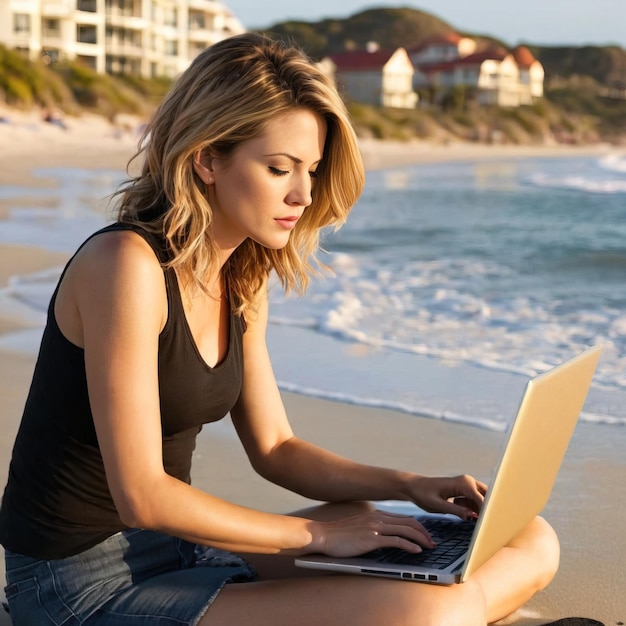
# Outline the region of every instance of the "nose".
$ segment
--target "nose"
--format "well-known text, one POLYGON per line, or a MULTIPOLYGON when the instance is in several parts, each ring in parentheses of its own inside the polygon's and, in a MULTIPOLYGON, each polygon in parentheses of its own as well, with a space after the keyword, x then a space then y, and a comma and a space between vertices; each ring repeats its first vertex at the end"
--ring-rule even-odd
POLYGON ((293 183, 290 188, 287 195, 286 201, 290 206, 308 207, 312 202, 312 183, 311 176, 307 170, 303 175, 293 176, 293 183))

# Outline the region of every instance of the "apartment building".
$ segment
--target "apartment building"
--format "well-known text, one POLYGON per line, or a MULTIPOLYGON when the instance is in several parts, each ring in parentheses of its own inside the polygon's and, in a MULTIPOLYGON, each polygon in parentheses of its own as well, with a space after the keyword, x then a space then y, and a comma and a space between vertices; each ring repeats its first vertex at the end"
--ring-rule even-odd
POLYGON ((210 45, 229 36, 244 32, 243 26, 227 6, 217 0, 0 0, 0 42, 9 48, 19 50, 33 59, 42 58, 50 64, 65 59, 78 61, 102 73, 139 75, 143 77, 175 76, 184 70, 201 51, 210 45))

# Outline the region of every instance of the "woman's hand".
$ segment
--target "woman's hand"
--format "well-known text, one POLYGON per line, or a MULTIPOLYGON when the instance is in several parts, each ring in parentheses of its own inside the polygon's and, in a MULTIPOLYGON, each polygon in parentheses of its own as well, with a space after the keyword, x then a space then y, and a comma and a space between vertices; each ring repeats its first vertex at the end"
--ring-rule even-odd
POLYGON ((314 538, 307 552, 323 553, 330 556, 343 557, 355 556, 381 547, 396 547, 415 553, 421 552, 423 548, 432 548, 436 546, 427 530, 412 516, 401 515, 380 511, 373 511, 330 522, 311 522, 310 528, 314 538))
POLYGON ((428 512, 453 514, 463 519, 468 520, 475 518, 480 510, 487 490, 487 485, 467 475, 452 477, 414 477, 410 482, 408 495, 410 500, 428 512))

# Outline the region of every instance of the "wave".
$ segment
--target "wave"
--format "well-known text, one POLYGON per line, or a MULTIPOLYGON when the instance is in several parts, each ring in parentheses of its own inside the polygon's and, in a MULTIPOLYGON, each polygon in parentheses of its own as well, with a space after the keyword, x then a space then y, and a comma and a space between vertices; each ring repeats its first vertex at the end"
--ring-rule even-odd
POLYGON ((306 396, 369 408, 374 408, 399 412, 421 417, 468 425, 494 431, 502 432, 507 429, 507 424, 499 420, 485 419, 447 411, 443 412, 438 410, 415 406, 405 403, 375 398, 370 398, 344 393, 334 392, 302 386, 284 381, 278 381, 279 388, 284 391, 306 396))
POLYGON ((626 154, 611 154, 602 158, 598 161, 598 165, 603 169, 615 172, 626 173, 626 154))
MULTIPOLYGON (((424 406, 419 406, 377 398, 368 398, 361 395, 327 391, 322 389, 307 387, 284 381, 278 381, 279 388, 283 391, 304 396, 362 407, 386 410, 399 412, 424 418, 465 425, 497 432, 505 432, 509 427, 509 423, 496 419, 480 418, 475 415, 470 415, 448 411, 441 411, 424 406)), ((626 417, 617 417, 602 413, 587 412, 583 411, 579 419, 584 422, 614 426, 626 426, 626 417)))
POLYGON ((626 193, 626 180, 620 179, 600 179, 583 176, 567 175, 569 176, 551 176, 540 173, 536 173, 525 180, 529 184, 537 187, 559 189, 597 194, 619 194, 626 193))

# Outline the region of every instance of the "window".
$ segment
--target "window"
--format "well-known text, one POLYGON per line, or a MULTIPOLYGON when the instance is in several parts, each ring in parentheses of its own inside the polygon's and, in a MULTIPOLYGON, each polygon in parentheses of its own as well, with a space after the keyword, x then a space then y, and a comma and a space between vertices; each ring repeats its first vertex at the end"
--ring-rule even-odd
POLYGON ((14 14, 14 33, 20 33, 29 34, 31 29, 30 20, 30 14, 14 14))
POLYGON ((60 59, 60 52, 58 49, 50 48, 44 48, 42 51, 42 59, 45 64, 48 65, 58 62, 60 59))
POLYGON ((76 60, 83 65, 93 70, 97 69, 96 57, 83 55, 77 55, 76 60))
POLYGON ((178 56, 178 42, 175 40, 166 40, 164 43, 164 52, 166 56, 178 56))
POLYGON ((77 27, 77 34, 76 36, 77 42, 91 44, 97 44, 97 36, 96 27, 92 25, 82 25, 78 24, 77 27))
POLYGON ((177 11, 175 7, 171 7, 169 8, 165 8, 164 13, 164 25, 172 27, 177 27, 178 22, 177 17, 177 11))
POLYGON ((44 18, 42 21, 42 36, 50 38, 57 38, 61 36, 61 31, 60 20, 56 19, 44 18))
POLYGON ((204 14, 195 12, 190 12, 189 17, 189 30, 204 30, 206 27, 205 22, 205 18, 204 14))
POLYGON ((94 13, 97 11, 96 0, 78 0, 77 5, 77 10, 82 11, 94 13))

